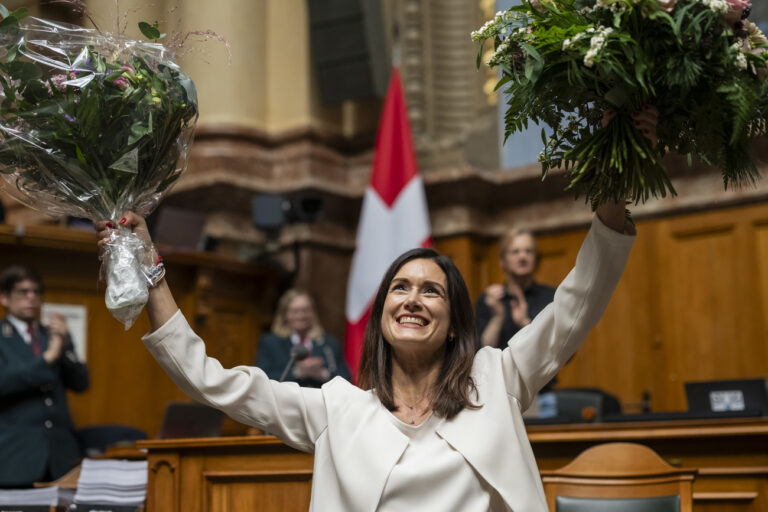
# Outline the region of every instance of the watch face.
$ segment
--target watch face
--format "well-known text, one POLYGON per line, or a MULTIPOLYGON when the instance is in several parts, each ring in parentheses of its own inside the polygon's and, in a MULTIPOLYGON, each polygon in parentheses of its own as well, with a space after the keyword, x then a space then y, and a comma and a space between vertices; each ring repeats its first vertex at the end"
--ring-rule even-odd
POLYGON ((722 390, 720 391, 713 391, 709 394, 711 410, 714 412, 733 411, 741 411, 745 410, 745 402, 743 392, 740 390, 722 390))

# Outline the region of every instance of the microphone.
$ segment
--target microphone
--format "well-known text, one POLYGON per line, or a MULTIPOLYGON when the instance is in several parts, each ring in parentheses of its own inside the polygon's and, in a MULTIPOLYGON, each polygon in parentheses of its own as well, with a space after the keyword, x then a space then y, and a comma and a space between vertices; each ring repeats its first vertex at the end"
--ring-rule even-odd
POLYGON ((297 344, 292 347, 290 351, 290 358, 278 382, 283 382, 288 372, 294 363, 301 360, 305 359, 310 355, 308 350, 305 346, 301 344, 297 344))

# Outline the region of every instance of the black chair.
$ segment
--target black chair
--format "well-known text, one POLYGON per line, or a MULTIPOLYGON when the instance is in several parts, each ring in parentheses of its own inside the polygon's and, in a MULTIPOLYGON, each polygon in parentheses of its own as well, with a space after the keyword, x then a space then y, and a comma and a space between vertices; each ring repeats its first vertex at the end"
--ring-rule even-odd
POLYGON ((614 512, 618 511, 625 512, 681 512, 680 495, 673 495, 671 496, 644 498, 605 499, 593 498, 578 498, 558 496, 555 503, 555 512, 614 512))
POLYGON ((105 452, 108 447, 121 444, 131 444, 138 440, 148 439, 148 437, 145 432, 137 428, 125 425, 115 424, 107 424, 103 425, 90 426, 78 429, 75 434, 81 449, 81 453, 86 457, 91 457, 99 455, 105 452))
POLYGON ((621 410, 620 402, 616 397, 597 388, 564 388, 552 390, 557 400, 557 416, 571 422, 600 422, 606 414, 619 414, 621 410))

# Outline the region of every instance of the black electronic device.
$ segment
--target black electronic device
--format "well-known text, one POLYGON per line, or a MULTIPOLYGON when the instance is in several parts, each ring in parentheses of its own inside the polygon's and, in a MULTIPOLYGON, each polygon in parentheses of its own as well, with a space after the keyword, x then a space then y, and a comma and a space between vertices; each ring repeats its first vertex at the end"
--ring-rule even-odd
POLYGON ((741 379, 689 382, 684 383, 689 412, 710 412, 715 413, 760 411, 764 415, 768 415, 768 393, 766 389, 766 380, 762 378, 741 379))

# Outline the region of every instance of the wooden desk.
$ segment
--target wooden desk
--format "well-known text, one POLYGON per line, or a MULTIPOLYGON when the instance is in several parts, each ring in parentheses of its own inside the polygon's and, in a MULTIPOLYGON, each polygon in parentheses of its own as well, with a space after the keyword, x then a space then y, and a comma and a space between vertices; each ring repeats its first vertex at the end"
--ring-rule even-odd
MULTIPOLYGON (((528 432, 540 469, 554 469, 564 465, 589 446, 610 441, 626 441, 644 444, 652 448, 673 465, 699 469, 699 474, 694 482, 694 511, 699 512, 749 512, 768 511, 768 418, 753 419, 564 425, 529 427, 528 432)), ((149 475, 147 512, 236 512, 249 510, 289 512, 308 510, 312 472, 312 456, 293 450, 270 436, 251 436, 201 439, 140 441, 138 447, 148 449, 149 475)))
POLYGON ((136 446, 147 450, 149 474, 147 494, 147 512, 221 512, 260 511, 268 512, 307 511, 309 507, 313 461, 312 455, 299 452, 285 445, 272 436, 240 436, 236 437, 139 441, 136 446))

